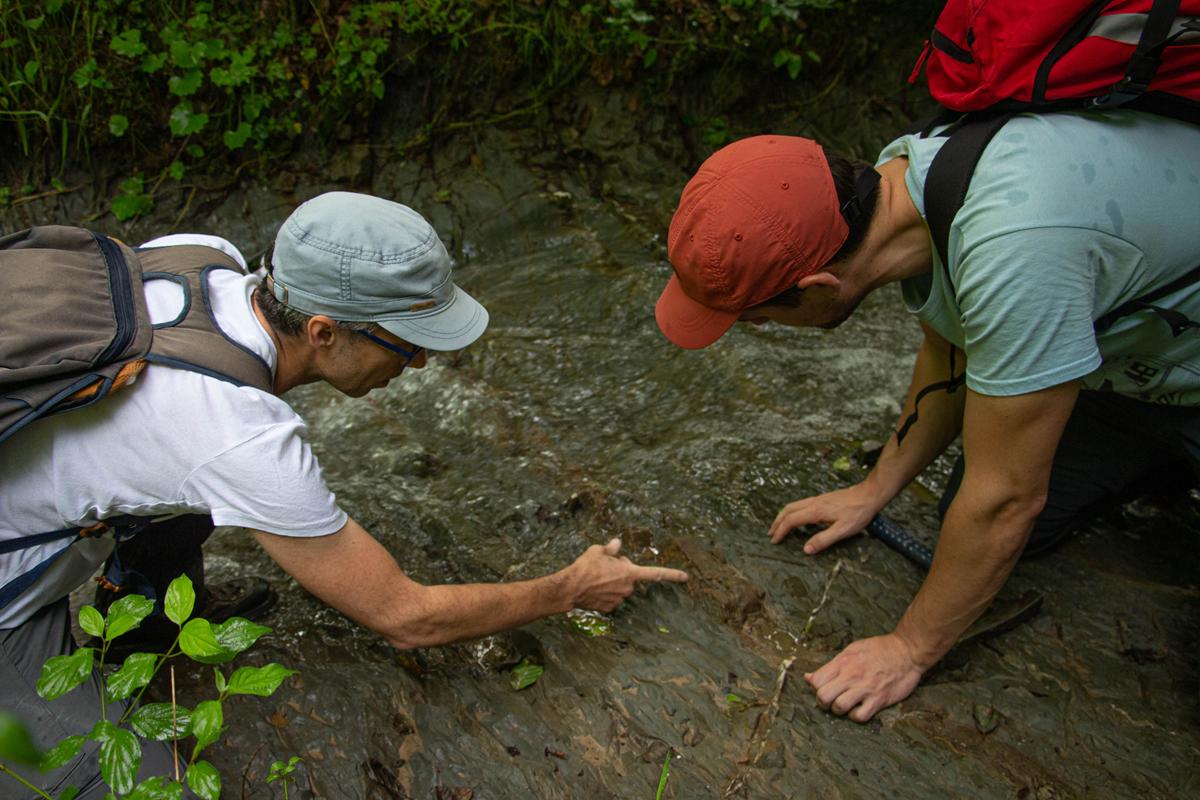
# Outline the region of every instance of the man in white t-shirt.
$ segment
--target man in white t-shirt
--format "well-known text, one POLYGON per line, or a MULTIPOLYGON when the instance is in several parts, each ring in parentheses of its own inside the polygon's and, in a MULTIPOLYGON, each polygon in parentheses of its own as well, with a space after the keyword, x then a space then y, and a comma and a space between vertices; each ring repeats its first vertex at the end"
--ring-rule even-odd
POLYGON ((659 299, 655 316, 664 335, 683 348, 706 348, 738 322, 831 328, 844 321, 870 292, 895 283, 924 331, 901 424, 862 483, 785 504, 768 530, 774 543, 809 525, 821 527, 804 541, 804 552, 814 554, 860 531, 961 433, 964 459, 944 498, 944 515, 932 569, 893 632, 855 641, 806 677, 822 706, 861 723, 908 696, 994 598, 1023 552, 1051 546, 1091 511, 1164 474, 1190 484, 1200 472, 1200 178, 1195 166, 1200 147, 1200 126, 1126 109, 1102 112, 1016 115, 986 144, 949 230, 946 261, 933 245, 925 200, 931 167, 947 137, 901 137, 883 150, 874 168, 829 155, 812 139, 762 135, 732 143, 711 156, 687 184, 670 226, 667 249, 675 273, 659 299))
MULTIPOLYGON (((214 525, 245 527, 275 561, 315 596, 402 648, 429 646, 482 636, 575 608, 613 610, 642 581, 685 581, 685 572, 635 565, 619 555, 619 540, 591 547, 566 569, 532 580, 502 584, 420 585, 406 576, 392 555, 338 506, 304 437, 305 423, 278 396, 301 384, 323 381, 356 398, 426 363, 426 350, 449 351, 466 347, 484 332, 489 318, 484 308, 452 282, 449 257, 437 234, 419 214, 399 204, 360 194, 328 193, 299 206, 278 231, 269 275, 262 279, 227 268, 207 273, 205 298, 215 329, 270 368, 271 393, 191 370, 150 363, 132 386, 88 407, 33 422, 0 445, 0 544, 43 532, 128 516, 160 520, 119 548, 125 570, 146 576, 159 594, 181 568, 198 576, 199 547, 214 525)), ((49 705, 32 690, 45 659, 72 651, 66 594, 87 580, 114 548, 110 536, 40 544, 0 555, 0 677, 0 705, 28 722, 40 747, 88 731, 100 714, 99 677, 49 705)), ((83 787, 80 797, 102 796, 92 743, 74 761, 44 778, 49 792, 72 784, 83 787)), ((145 290, 151 321, 157 325, 178 317, 185 300, 177 282, 147 279, 145 290)), ((245 264, 235 247, 216 237, 172 236, 147 243, 146 248, 202 244, 245 264)), ((142 775, 165 774, 171 766, 169 749, 147 750, 142 775)))

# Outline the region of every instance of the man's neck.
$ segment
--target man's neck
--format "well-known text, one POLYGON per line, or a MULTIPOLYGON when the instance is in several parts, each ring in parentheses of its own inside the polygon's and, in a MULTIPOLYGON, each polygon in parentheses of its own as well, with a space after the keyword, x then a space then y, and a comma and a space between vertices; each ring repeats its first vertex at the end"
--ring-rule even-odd
POLYGON ((252 308, 260 324, 270 337, 276 350, 276 363, 272 391, 277 396, 285 393, 296 386, 312 382, 317 379, 306 377, 306 372, 303 366, 306 360, 300 357, 298 345, 289 338, 279 335, 265 317, 258 305, 256 295, 252 294, 251 299, 252 308))
POLYGON ((907 158, 899 157, 886 162, 877 168, 881 176, 880 191, 872 222, 863 245, 854 257, 870 291, 887 284, 929 272, 932 268, 931 251, 928 227, 911 199, 905 181, 909 163, 907 158))

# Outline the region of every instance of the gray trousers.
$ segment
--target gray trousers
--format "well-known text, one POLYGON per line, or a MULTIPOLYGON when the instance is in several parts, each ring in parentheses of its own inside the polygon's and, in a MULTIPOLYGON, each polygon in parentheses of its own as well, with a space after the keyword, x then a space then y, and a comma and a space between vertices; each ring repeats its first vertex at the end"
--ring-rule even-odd
MULTIPOLYGON (((0 706, 24 722, 39 749, 48 749, 69 735, 86 735, 101 717, 102 679, 96 670, 81 686, 53 701, 43 700, 35 690, 44 662, 52 656, 69 654, 76 649, 70 628, 68 599, 64 598, 40 611, 20 626, 0 632, 0 706)), ((101 780, 97 758, 98 743, 88 741, 73 761, 54 771, 43 774, 32 768, 15 770, 23 777, 54 796, 70 785, 79 787, 79 800, 99 800, 109 791, 101 780)), ((138 781, 156 775, 174 776, 174 760, 169 743, 143 741, 143 759, 138 781)), ((17 798, 35 797, 9 778, 0 778, 0 797, 17 798)), ((126 708, 123 702, 108 705, 108 719, 115 722, 126 708)), ((186 764, 180 764, 180 776, 186 770, 186 764)))

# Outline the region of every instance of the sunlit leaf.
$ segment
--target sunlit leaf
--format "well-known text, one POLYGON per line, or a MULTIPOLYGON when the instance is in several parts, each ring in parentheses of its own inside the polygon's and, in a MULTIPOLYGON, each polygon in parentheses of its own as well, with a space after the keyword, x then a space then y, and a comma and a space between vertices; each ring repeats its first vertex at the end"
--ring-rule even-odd
POLYGON ((89 677, 93 669, 93 648, 81 648, 72 654, 52 657, 45 662, 36 688, 39 695, 46 700, 54 700, 77 687, 89 677))
POLYGON ((138 734, 145 738, 159 741, 183 738, 190 733, 191 711, 186 707, 177 705, 173 708, 170 703, 151 703, 140 706, 133 714, 130 719, 131 726, 138 734))
POLYGON ((199 760, 189 766, 186 775, 187 785, 204 800, 216 800, 220 797, 221 783, 220 774, 212 764, 203 760, 199 760))
POLYGON ((113 702, 127 698, 136 690, 148 684, 153 676, 155 667, 158 657, 148 653, 135 653, 126 657, 120 669, 107 678, 106 696, 109 702, 113 702))
POLYGON ((134 788, 132 792, 125 796, 122 800, 182 800, 184 784, 170 780, 164 776, 154 776, 143 781, 134 788))
MULTIPOLYGON (((151 614, 154 608, 154 603, 142 595, 135 594, 121 598, 112 604, 108 611, 106 619, 106 631, 108 640, 112 640, 137 627, 143 619, 151 614)), ((141 192, 141 180, 138 176, 136 192, 141 192)), ((124 182, 121 187, 124 192, 128 184, 124 182)), ((129 217, 121 217, 118 213, 118 218, 124 219, 129 217)))
POLYGON ((187 575, 181 575, 170 582, 165 595, 164 606, 166 615, 170 620, 178 625, 182 625, 193 613, 196 596, 192 581, 187 575))
POLYGON ((221 663, 221 659, 226 656, 233 657, 221 645, 216 638, 211 625, 208 621, 202 618, 196 618, 188 621, 181 630, 179 640, 179 645, 182 651, 191 658, 207 663, 221 663))
POLYGON ((222 703, 218 700, 204 701, 197 705, 192 715, 192 735, 197 739, 196 752, 217 740, 221 733, 223 725, 223 714, 222 703))
POLYGON ((274 692, 286 677, 296 674, 295 670, 288 669, 274 662, 263 667, 241 667, 234 671, 228 681, 227 692, 230 695, 248 694, 260 696, 268 696, 274 692))
POLYGON ((80 626, 85 632, 95 637, 102 637, 104 633, 104 618, 96 608, 89 605, 80 608, 78 617, 80 626))
POLYGON ((58 768, 70 762, 78 753, 86 741, 86 736, 70 736, 65 738, 43 755, 38 767, 40 771, 47 772, 58 768))
POLYGON ((99 763, 102 778, 114 792, 120 795, 127 794, 132 790, 142 756, 141 747, 137 738, 131 731, 116 728, 109 737, 101 743, 99 754, 99 763))
POLYGON ((225 649, 233 653, 240 653, 252 646, 261 636, 271 632, 271 628, 257 624, 240 617, 231 617, 223 623, 213 626, 214 635, 219 644, 225 649))

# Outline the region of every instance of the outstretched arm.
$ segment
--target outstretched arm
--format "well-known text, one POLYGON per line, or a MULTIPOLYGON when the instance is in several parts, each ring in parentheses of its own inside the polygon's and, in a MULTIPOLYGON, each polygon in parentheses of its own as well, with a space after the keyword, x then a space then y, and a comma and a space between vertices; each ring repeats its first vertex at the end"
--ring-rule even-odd
MULTIPOLYGON (((790 503, 778 514, 769 531, 772 542, 779 543, 796 527, 821 523, 828 527, 808 539, 804 548, 806 553, 814 554, 863 529, 877 513, 943 451, 961 431, 965 389, 954 392, 932 391, 920 400, 918 421, 909 428, 902 442, 894 435, 889 438, 875 466, 863 481, 853 486, 790 503)), ((931 328, 922 324, 925 336, 917 355, 906 403, 901 413, 898 429, 917 407, 916 397, 923 388, 947 380, 951 372, 951 344, 931 328)), ((955 351, 954 368, 956 377, 965 369, 966 360, 961 351, 955 351)))
POLYGON ((963 482, 945 517, 930 573, 893 633, 855 642, 818 670, 807 677, 821 705, 860 722, 868 721, 876 712, 903 699, 914 690, 922 675, 938 661, 988 606, 1006 580, 1023 549, 1035 519, 1044 506, 1055 451, 1078 394, 1078 381, 1025 395, 996 398, 968 391, 963 436, 965 467, 963 482))
POLYGON ((614 539, 604 546, 594 545, 569 566, 553 574, 530 580, 510 583, 422 585, 406 576, 390 553, 351 518, 340 531, 325 537, 298 538, 253 531, 264 550, 308 591, 357 622, 385 636, 395 647, 408 648, 430 646, 479 637, 520 626, 536 619, 577 607, 610 612, 632 593, 637 584, 644 581, 686 582, 688 574, 676 569, 637 566, 619 554, 620 542, 614 539))

